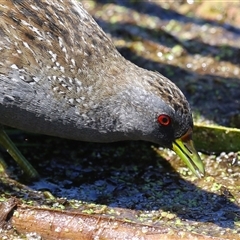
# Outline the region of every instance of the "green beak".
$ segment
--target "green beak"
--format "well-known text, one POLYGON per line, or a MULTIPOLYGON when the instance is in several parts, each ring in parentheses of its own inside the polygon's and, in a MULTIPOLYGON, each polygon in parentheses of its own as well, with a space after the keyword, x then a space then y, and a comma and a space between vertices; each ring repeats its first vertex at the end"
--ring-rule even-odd
POLYGON ((173 143, 173 149, 176 153, 185 163, 188 167, 197 177, 201 178, 204 174, 205 173, 204 166, 194 146, 192 138, 192 128, 191 128, 187 131, 188 132, 181 137, 182 138, 176 139, 173 143))

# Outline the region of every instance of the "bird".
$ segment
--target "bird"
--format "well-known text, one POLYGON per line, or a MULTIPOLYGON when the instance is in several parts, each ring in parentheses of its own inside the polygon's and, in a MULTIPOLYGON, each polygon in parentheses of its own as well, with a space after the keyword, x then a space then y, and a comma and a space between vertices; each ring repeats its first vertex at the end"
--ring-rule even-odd
POLYGON ((193 124, 191 109, 187 100, 179 88, 162 74, 144 69, 127 60, 119 53, 111 40, 100 27, 93 18, 83 7, 81 3, 75 0, 27 0, 23 1, 7 0, 2 0, 0 6, 0 104, 0 124, 35 133, 88 142, 109 142, 133 140, 139 140, 151 142, 175 151, 195 175, 201 178, 204 174, 204 166, 194 146, 192 138, 193 124))

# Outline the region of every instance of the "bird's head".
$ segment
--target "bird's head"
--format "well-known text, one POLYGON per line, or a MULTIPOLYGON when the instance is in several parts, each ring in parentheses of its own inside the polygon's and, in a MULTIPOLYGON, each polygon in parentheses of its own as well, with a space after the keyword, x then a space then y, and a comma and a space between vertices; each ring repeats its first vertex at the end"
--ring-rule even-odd
POLYGON ((200 177, 204 175, 204 166, 194 146, 192 138, 193 128, 193 122, 191 110, 188 102, 183 94, 178 87, 169 80, 160 74, 152 72, 148 72, 148 75, 145 80, 149 84, 143 88, 147 90, 145 95, 143 92, 142 103, 141 116, 142 122, 139 128, 143 130, 143 140, 152 141, 160 145, 174 150, 178 156, 182 159, 189 168, 196 176, 200 177))
POLYGON ((167 147, 175 151, 177 155, 181 158, 188 167, 196 176, 200 178, 204 175, 204 167, 202 162, 196 150, 192 139, 193 127, 192 117, 190 112, 184 116, 179 114, 174 111, 169 112, 165 112, 160 114, 157 118, 157 123, 159 127, 158 133, 161 132, 159 135, 161 143, 167 147))

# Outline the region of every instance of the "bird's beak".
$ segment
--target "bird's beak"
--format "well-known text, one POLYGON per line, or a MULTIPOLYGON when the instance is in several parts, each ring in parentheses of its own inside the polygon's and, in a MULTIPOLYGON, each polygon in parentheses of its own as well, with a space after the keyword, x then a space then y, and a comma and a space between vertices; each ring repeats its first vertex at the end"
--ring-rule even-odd
POLYGON ((188 167, 197 177, 201 178, 204 174, 205 173, 204 166, 194 146, 192 138, 192 128, 189 128, 189 129, 181 138, 177 139, 173 142, 173 149, 177 154, 185 163, 188 167))

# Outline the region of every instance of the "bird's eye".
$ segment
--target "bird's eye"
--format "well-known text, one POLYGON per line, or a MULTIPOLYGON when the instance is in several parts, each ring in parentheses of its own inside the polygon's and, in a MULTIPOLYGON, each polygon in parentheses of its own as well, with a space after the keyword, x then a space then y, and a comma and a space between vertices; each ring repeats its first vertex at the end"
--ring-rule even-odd
POLYGON ((158 116, 158 121, 161 125, 166 126, 170 125, 171 121, 171 119, 168 115, 164 114, 162 114, 158 116))

